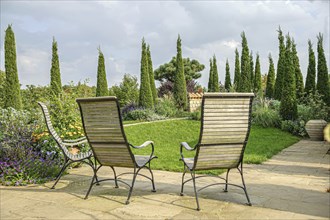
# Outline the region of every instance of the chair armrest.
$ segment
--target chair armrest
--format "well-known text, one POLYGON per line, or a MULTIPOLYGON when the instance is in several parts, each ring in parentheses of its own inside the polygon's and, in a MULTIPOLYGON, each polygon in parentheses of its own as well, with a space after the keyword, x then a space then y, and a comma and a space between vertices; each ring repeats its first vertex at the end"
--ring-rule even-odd
POLYGON ((63 142, 71 143, 76 142, 83 141, 81 140, 86 140, 86 137, 85 136, 77 139, 71 140, 63 140, 63 142))
POLYGON ((82 144, 87 142, 86 136, 85 138, 81 138, 74 140, 63 140, 62 144, 65 146, 71 146, 71 147, 73 146, 82 144))
POLYGON ((151 146, 152 150, 150 156, 150 160, 153 156, 154 152, 154 142, 152 141, 147 141, 142 144, 143 145, 138 146, 134 146, 131 144, 129 144, 132 148, 137 149, 141 149, 149 145, 151 146))
POLYGON ((182 149, 183 151, 183 147, 188 151, 194 151, 196 148, 197 147, 191 148, 188 143, 184 142, 181 142, 180 147, 180 151, 181 159, 185 158, 184 157, 182 149))

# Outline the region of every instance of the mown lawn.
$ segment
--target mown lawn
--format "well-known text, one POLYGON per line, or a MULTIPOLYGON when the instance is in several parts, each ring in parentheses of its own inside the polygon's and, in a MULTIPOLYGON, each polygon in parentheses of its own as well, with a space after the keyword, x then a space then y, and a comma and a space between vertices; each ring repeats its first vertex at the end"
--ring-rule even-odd
MULTIPOLYGON (((183 167, 182 162, 179 161, 180 155, 179 151, 180 147, 180 142, 187 142, 192 148, 198 142, 200 126, 200 122, 191 120, 175 120, 173 121, 169 121, 155 122, 147 124, 143 124, 130 126, 124 128, 129 142, 134 145, 139 145, 148 140, 154 141, 155 149, 155 155, 159 157, 152 162, 152 168, 154 169, 172 171, 182 171, 183 167)), ((285 148, 299 141, 299 138, 281 130, 273 128, 264 128, 257 126, 252 126, 248 144, 246 148, 244 160, 245 163, 253 163, 258 164, 270 158, 285 148)), ((139 150, 134 153, 145 154, 148 152, 139 150)), ((207 173, 220 173, 217 171, 211 171, 207 173)), ((193 156, 193 154, 184 154, 187 156, 193 156)))

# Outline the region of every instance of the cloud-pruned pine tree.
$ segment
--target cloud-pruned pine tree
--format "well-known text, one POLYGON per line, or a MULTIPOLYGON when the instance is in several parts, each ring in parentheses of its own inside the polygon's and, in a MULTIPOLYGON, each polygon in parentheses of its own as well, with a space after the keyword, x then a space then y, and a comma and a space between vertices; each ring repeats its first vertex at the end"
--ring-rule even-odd
POLYGON ((283 81, 283 86, 281 102, 280 107, 280 114, 283 120, 293 120, 297 119, 297 103, 296 96, 295 69, 293 61, 293 56, 292 52, 291 39, 289 35, 289 33, 286 37, 285 59, 285 77, 283 81))
POLYGON ((214 54, 213 59, 213 68, 212 73, 213 71, 212 75, 213 73, 213 86, 214 92, 220 92, 219 81, 218 71, 217 64, 216 56, 214 54))
POLYGON ((328 69, 323 47, 323 36, 320 32, 316 39, 318 40, 317 47, 318 58, 317 69, 317 86, 316 86, 318 91, 322 96, 323 101, 329 106, 330 106, 330 87, 329 82, 328 69))
POLYGON ((250 56, 250 76, 251 90, 253 91, 256 89, 254 88, 255 82, 254 64, 253 57, 253 52, 251 49, 250 56))
POLYGON ((255 73, 254 88, 254 92, 259 93, 257 92, 261 91, 262 87, 262 80, 261 73, 260 60, 259 55, 258 53, 256 58, 255 73))
POLYGON ((250 74, 251 67, 248 44, 247 41, 245 34, 245 32, 242 32, 241 36, 242 38, 242 44, 241 63, 241 69, 238 87, 238 92, 251 92, 251 79, 250 81, 251 72, 250 74))
POLYGON ((266 92, 265 94, 267 98, 271 98, 270 99, 274 97, 274 90, 275 78, 275 74, 274 63, 271 54, 269 54, 269 68, 267 77, 266 92))
POLYGON ((240 72, 240 68, 239 53, 237 47, 235 50, 235 65, 234 76, 234 80, 235 90, 237 90, 239 84, 240 72))
POLYGON ((52 60, 50 74, 50 88, 53 95, 58 96, 62 91, 62 87, 60 70, 58 53, 58 49, 56 40, 53 37, 52 48, 52 60))
POLYGON ((100 48, 100 47, 98 48, 99 54, 98 59, 97 78, 97 82, 96 95, 97 97, 102 96, 107 96, 109 95, 109 91, 107 81, 106 75, 105 64, 104 56, 100 48))
POLYGON ((156 103, 156 99, 158 96, 157 97, 157 92, 155 84, 154 73, 152 63, 150 48, 149 44, 147 47, 148 64, 149 79, 151 92, 152 92, 153 102, 154 105, 156 103))
POLYGON ((226 91, 230 91, 231 85, 230 70, 230 68, 229 63, 227 58, 226 63, 226 68, 225 83, 225 87, 226 91))
POLYGON ((213 83, 213 66, 212 59, 210 59, 210 69, 209 73, 208 88, 208 92, 214 92, 213 83))
POLYGON ((303 77, 302 74, 300 67, 298 54, 297 52, 296 45, 293 38, 292 39, 292 45, 293 61, 295 70, 296 84, 296 94, 297 100, 299 100, 303 97, 304 91, 303 77))
POLYGON ((315 56, 311 40, 308 40, 309 61, 308 66, 306 79, 305 86, 305 93, 308 94, 312 93, 313 94, 315 93, 316 85, 315 86, 316 69, 316 65, 315 56))
POLYGON ((10 107, 14 108, 18 110, 22 109, 22 104, 20 92, 20 85, 18 75, 16 56, 16 51, 15 36, 13 31, 11 25, 8 25, 8 27, 5 32, 4 52, 5 62, 5 67, 6 79, 4 89, 5 93, 4 98, 4 107, 6 108, 10 107))
POLYGON ((275 83, 274 94, 274 98, 277 100, 281 100, 282 94, 283 83, 284 79, 283 78, 286 73, 285 72, 285 67, 286 63, 285 58, 285 48, 284 37, 281 29, 280 26, 278 31, 279 49, 279 58, 277 64, 277 71, 275 83))
POLYGON ((176 58, 177 63, 176 68, 176 72, 174 84, 174 96, 177 107, 181 109, 186 109, 187 103, 187 97, 186 84, 184 70, 183 62, 182 58, 181 39, 179 34, 177 41, 177 60, 176 58))
POLYGON ((139 104, 141 107, 148 108, 153 108, 153 99, 152 92, 150 86, 150 77, 148 69, 148 60, 147 47, 144 38, 142 40, 142 44, 141 63, 141 73, 140 78, 141 82, 140 85, 139 104))

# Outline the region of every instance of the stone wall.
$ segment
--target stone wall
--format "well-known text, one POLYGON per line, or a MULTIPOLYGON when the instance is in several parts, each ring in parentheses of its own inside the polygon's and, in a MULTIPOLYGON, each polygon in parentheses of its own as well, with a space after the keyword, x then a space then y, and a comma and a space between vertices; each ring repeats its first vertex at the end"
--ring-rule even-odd
POLYGON ((193 112, 195 111, 201 106, 203 94, 201 93, 189 93, 188 96, 188 110, 189 112, 193 112))

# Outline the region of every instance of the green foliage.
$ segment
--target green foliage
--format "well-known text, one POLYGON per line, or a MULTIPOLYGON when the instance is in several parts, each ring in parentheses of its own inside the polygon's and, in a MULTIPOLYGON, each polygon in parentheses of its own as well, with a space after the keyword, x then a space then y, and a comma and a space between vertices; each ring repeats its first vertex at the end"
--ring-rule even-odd
POLYGON ((281 118, 279 114, 277 103, 272 100, 267 100, 269 99, 262 98, 262 96, 257 96, 254 100, 253 104, 252 119, 252 123, 266 128, 267 127, 275 127, 279 128, 281 124, 281 118))
POLYGON ((214 76, 213 78, 213 66, 212 59, 210 59, 210 66, 209 75, 208 88, 208 92, 214 92, 214 91, 213 84, 214 86, 213 80, 214 76))
POLYGON ((57 43, 55 40, 55 38, 53 38, 52 47, 52 61, 50 79, 50 85, 51 91, 54 95, 58 96, 62 91, 62 87, 59 62, 57 43))
POLYGON ((98 63, 97 76, 97 82, 96 95, 97 97, 102 96, 108 96, 109 94, 107 81, 106 74, 105 65, 104 56, 100 48, 99 49, 98 63))
POLYGON ((286 66, 285 68, 286 63, 285 56, 285 50, 284 37, 281 29, 280 26, 278 31, 279 49, 279 57, 277 65, 277 72, 275 84, 274 89, 274 98, 278 100, 281 100, 282 96, 283 82, 285 81, 284 79, 286 72, 285 73, 286 66))
POLYGON ((285 120, 293 120, 297 119, 297 101, 296 96, 295 69, 293 61, 293 57, 291 44, 291 40, 289 35, 286 36, 287 42, 286 40, 285 63, 285 71, 286 75, 285 76, 285 80, 283 81, 282 96, 281 100, 280 113, 281 117, 285 120))
POLYGON ((109 91, 109 95, 117 97, 120 105, 122 107, 130 103, 138 103, 139 97, 139 90, 138 85, 137 78, 128 74, 125 74, 119 86, 116 85, 111 87, 109 91))
POLYGON ((147 121, 153 121, 166 119, 166 117, 164 116, 159 115, 152 109, 135 109, 137 110, 130 111, 127 113, 123 115, 124 120, 130 120, 147 121))
POLYGON ((315 82, 316 72, 316 68, 315 55, 313 50, 311 41, 309 40, 308 39, 309 53, 309 61, 308 66, 306 79, 305 86, 305 93, 309 94, 310 93, 314 93, 316 88, 315 82))
POLYGON ((150 80, 148 68, 148 58, 146 44, 144 38, 142 40, 142 45, 141 64, 141 70, 140 81, 141 79, 139 98, 139 105, 144 108, 153 108, 154 106, 152 92, 150 86, 150 80))
POLYGON ((241 72, 238 87, 238 92, 251 92, 251 78, 250 80, 251 72, 250 74, 251 66, 249 52, 249 50, 247 40, 244 32, 243 31, 241 35, 242 39, 242 45, 241 64, 241 72))
POLYGON ((226 64, 226 68, 225 83, 225 87, 226 91, 230 91, 231 85, 230 71, 229 62, 228 64, 228 60, 227 58, 226 64))
POLYGON ((296 121, 288 120, 283 120, 281 124, 281 129, 284 131, 291 133, 291 134, 303 137, 307 135, 305 128, 305 122, 301 120, 302 121, 294 120, 296 121))
POLYGON ((234 82, 235 87, 236 85, 236 91, 237 89, 238 84, 239 86, 240 72, 240 68, 239 53, 236 47, 235 52, 235 67, 234 82))
POLYGON ((18 110, 22 109, 22 104, 20 92, 20 86, 18 76, 17 66, 16 59, 16 48, 14 32, 13 31, 11 25, 8 25, 8 28, 6 29, 4 50, 5 64, 6 79, 5 84, 4 106, 5 108, 12 107, 18 110))
POLYGON ((157 93, 155 82, 154 73, 152 63, 151 55, 150 51, 150 47, 148 44, 147 49, 148 65, 149 78, 151 91, 152 93, 153 101, 154 105, 156 103, 157 93))
POLYGON ((323 36, 320 32, 317 37, 318 41, 317 46, 318 57, 317 70, 317 89, 320 94, 323 95, 323 99, 325 103, 329 106, 330 106, 330 88, 328 74, 328 69, 325 55, 323 47, 323 36))
POLYGON ((33 111, 36 109, 40 108, 38 104, 36 103, 39 101, 46 102, 44 101, 49 100, 50 94, 54 94, 51 91, 50 87, 46 86, 39 86, 31 85, 27 85, 26 88, 21 90, 21 93, 23 108, 24 109, 28 111, 33 111))
POLYGON ((249 58, 250 60, 250 75, 251 73, 250 77, 251 89, 253 91, 255 91, 255 74, 253 58, 253 51, 251 50, 249 58))
POLYGON ((304 89, 303 78, 302 73, 300 68, 299 59, 296 48, 296 44, 294 43, 294 39, 292 39, 292 45, 293 61, 295 70, 296 84, 296 94, 297 100, 299 100, 303 97, 304 89))
POLYGON ((256 93, 260 91, 262 91, 262 83, 261 72, 260 67, 259 54, 257 54, 256 62, 255 71, 254 89, 254 93, 255 91, 256 93))
POLYGON ((212 72, 213 78, 213 89, 214 91, 212 92, 220 92, 219 83, 219 77, 218 75, 217 62, 215 54, 213 57, 213 63, 212 61, 213 65, 212 70, 213 74, 212 72))
POLYGON ((176 117, 178 114, 178 110, 176 107, 175 103, 173 99, 169 97, 165 97, 163 98, 158 100, 157 104, 155 106, 155 112, 159 115, 161 115, 169 118, 176 117))
POLYGON ((5 85, 6 75, 4 71, 0 70, 0 108, 4 107, 5 93, 5 85))
MULTIPOLYGON (((155 79, 160 81, 161 82, 167 81, 174 82, 176 74, 177 57, 172 57, 172 58, 169 62, 164 64, 160 66, 154 71, 155 77, 155 79)), ((200 72, 204 70, 205 66, 198 61, 194 59, 190 61, 190 58, 184 58, 182 59, 184 71, 186 81, 195 80, 201 77, 201 73, 200 72)))
POLYGON ((269 98, 273 98, 274 96, 274 91, 275 77, 275 73, 273 60, 271 56, 271 54, 269 54, 269 68, 267 78, 266 93, 266 97, 269 98))
POLYGON ((315 93, 304 94, 303 98, 301 99, 301 103, 304 103, 299 105, 298 106, 298 110, 299 120, 302 120, 306 122, 313 119, 322 119, 328 121, 330 121, 330 107, 326 105, 322 98, 322 96, 316 89, 315 93))
POLYGON ((181 39, 179 35, 178 37, 177 42, 177 57, 176 72, 175 76, 173 92, 174 92, 174 97, 176 104, 179 109, 186 109, 187 103, 187 99, 186 82, 182 57, 181 43, 181 39))

